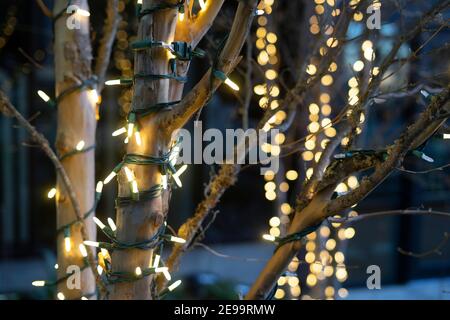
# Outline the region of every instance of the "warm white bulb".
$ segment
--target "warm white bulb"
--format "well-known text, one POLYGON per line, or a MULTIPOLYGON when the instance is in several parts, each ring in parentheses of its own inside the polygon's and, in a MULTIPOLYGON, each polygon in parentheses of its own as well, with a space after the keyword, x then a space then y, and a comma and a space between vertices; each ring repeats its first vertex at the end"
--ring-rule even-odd
POLYGON ((75 12, 78 14, 85 17, 89 17, 90 16, 90 12, 86 10, 82 9, 79 9, 75 12))
POLYGON ((65 297, 63 293, 62 292, 58 292, 57 297, 59 300, 65 300, 65 297))
POLYGON ((184 13, 179 13, 178 17, 179 19, 179 21, 183 21, 184 19, 184 13))
POLYGON ((142 275, 142 271, 140 267, 136 267, 135 272, 136 276, 138 276, 138 277, 142 275))
POLYGON ((71 242, 70 237, 66 237, 64 238, 65 250, 66 252, 70 252, 71 248, 71 242))
POLYGON ((103 184, 104 185, 102 181, 99 181, 96 186, 96 191, 97 193, 101 193, 103 188, 103 184))
POLYGON ((177 280, 177 281, 170 285, 168 288, 169 291, 172 291, 178 287, 182 282, 181 280, 177 280))
POLYGON ((88 254, 85 246, 83 245, 85 244, 80 244, 79 246, 79 250, 81 254, 83 257, 87 257, 88 254))
POLYGON ((110 86, 116 85, 120 85, 120 79, 116 79, 112 80, 109 80, 105 82, 105 85, 110 86))
POLYGON ((227 85, 232 89, 236 91, 240 91, 238 90, 240 89, 238 85, 230 79, 229 78, 225 78, 227 79, 223 82, 227 85))
POLYGON ((128 182, 132 182, 134 179, 134 175, 132 171, 126 166, 124 168, 125 172, 128 182))
POLYGON ((450 139, 450 134, 448 133, 444 133, 443 135, 443 139, 450 139))
POLYGON ((99 247, 99 243, 98 242, 86 240, 86 241, 83 242, 84 244, 88 246, 99 247))
POLYGON ((173 236, 170 236, 170 241, 183 244, 186 243, 186 240, 182 238, 173 236))
POLYGON ((89 300, 89 299, 83 296, 82 295, 81 300, 89 300))
POLYGON ((127 129, 125 127, 121 127, 123 128, 120 128, 116 130, 112 133, 112 136, 118 136, 127 132, 127 129))
POLYGON ((97 217, 93 217, 94 222, 103 230, 105 227, 105 226, 97 217))
POLYGON ((54 268, 56 271, 59 267, 60 266, 56 263, 54 266, 54 268))
POLYGON ((132 192, 136 194, 139 193, 137 182, 138 181, 134 180, 131 182, 132 186, 132 192))
POLYGON ((167 281, 170 281, 171 280, 171 276, 169 272, 167 267, 158 267, 160 268, 156 268, 155 271, 157 273, 163 273, 163 274, 167 281))
POLYGON ((97 271, 99 275, 102 275, 103 271, 103 269, 99 264, 97 267, 97 271))
POLYGON ((199 0, 199 3, 201 10, 205 9, 206 6, 205 1, 206 0, 199 0))
POLYGON ((78 142, 76 146, 76 150, 79 151, 83 150, 83 149, 85 145, 85 141, 82 140, 78 142))
POLYGON ((186 164, 182 166, 177 172, 172 175, 172 177, 175 181, 178 186, 179 187, 181 188, 182 187, 182 183, 180 179, 180 175, 187 169, 187 165, 186 164))
POLYGON ((157 268, 159 264, 160 260, 160 255, 156 254, 154 260, 153 264, 153 268, 157 268))
POLYGON ((275 241, 275 237, 271 235, 267 234, 265 234, 262 236, 264 240, 270 241, 274 242, 272 241, 275 241))
POLYGON ((137 131, 135 133, 135 139, 138 146, 141 146, 142 142, 140 133, 141 132, 137 131))
POLYGON ((44 102, 48 102, 50 99, 50 98, 44 91, 40 90, 38 90, 37 93, 41 98, 44 102))
POLYGON ((128 125, 128 129, 127 136, 129 139, 132 135, 134 130, 134 123, 130 123, 128 125))
POLYGON ((32 285, 37 287, 41 287, 45 286, 45 284, 46 282, 42 280, 36 280, 38 281, 34 281, 33 280, 32 285))
POLYGON ((56 188, 51 188, 53 189, 50 189, 47 195, 48 198, 50 199, 54 198, 57 192, 56 188))
POLYGON ((116 175, 116 171, 115 173, 114 171, 110 173, 106 178, 103 183, 106 184, 110 182, 116 175))
POLYGON ((117 228, 114 222, 111 218, 108 218, 107 220, 110 227, 110 228, 113 232, 117 230, 117 228))

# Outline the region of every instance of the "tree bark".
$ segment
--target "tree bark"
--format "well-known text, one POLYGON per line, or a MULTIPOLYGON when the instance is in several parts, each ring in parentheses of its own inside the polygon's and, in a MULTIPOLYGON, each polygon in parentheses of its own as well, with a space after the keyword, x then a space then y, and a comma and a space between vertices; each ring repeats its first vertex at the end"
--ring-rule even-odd
MULTIPOLYGON (((66 25, 68 14, 63 14, 55 23, 55 39, 54 43, 55 61, 55 93, 57 98, 65 90, 79 84, 92 76, 91 71, 92 52, 89 31, 89 17, 76 16, 80 21, 80 28, 71 30, 66 25)), ((95 145, 96 119, 96 101, 93 101, 91 93, 87 87, 65 95, 57 104, 58 116, 56 147, 59 157, 74 150, 76 146, 82 139, 85 143, 85 148, 95 145)), ((62 160, 63 166, 71 182, 83 214, 89 211, 94 206, 95 172, 95 151, 91 148, 89 151, 75 154, 62 160)), ((71 248, 69 252, 65 251, 64 232, 57 232, 58 279, 62 278, 67 276, 67 267, 73 265, 84 266, 84 262, 78 246, 83 242, 80 224, 74 224, 70 229, 71 248)), ((88 268, 84 268, 81 273, 81 289, 68 289, 66 280, 58 284, 58 292, 62 292, 66 299, 79 299, 83 296, 95 294, 95 279, 92 270, 88 268)), ((57 229, 77 219, 71 203, 61 181, 59 174, 57 180, 57 194, 56 198, 57 210, 57 229)), ((92 219, 93 213, 85 222, 87 235, 91 240, 96 238, 96 229, 92 219)), ((67 7, 67 0, 56 0, 54 9, 55 16, 67 7)), ((87 0, 78 0, 71 3, 89 11, 87 0)))

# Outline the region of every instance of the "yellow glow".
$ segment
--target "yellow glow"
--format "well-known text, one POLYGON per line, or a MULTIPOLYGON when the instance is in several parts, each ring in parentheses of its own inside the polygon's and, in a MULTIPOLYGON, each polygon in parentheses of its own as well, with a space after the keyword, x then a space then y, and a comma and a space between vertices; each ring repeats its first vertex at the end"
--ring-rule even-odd
POLYGON ((170 241, 182 244, 186 243, 186 240, 182 238, 173 236, 170 236, 170 241))
POLYGON ((330 86, 333 82, 333 78, 332 76, 327 74, 328 75, 324 75, 321 79, 321 81, 322 85, 326 86, 330 86))
POLYGON ((84 148, 85 144, 85 143, 82 139, 81 142, 80 140, 76 146, 76 150, 78 151, 80 151, 84 148))
POLYGON ((142 275, 142 271, 140 267, 136 267, 135 271, 135 275, 139 277, 142 275))
POLYGON ((139 146, 143 145, 142 144, 141 136, 139 131, 135 131, 135 140, 137 145, 139 146))
POLYGON ((292 210, 291 206, 287 203, 283 203, 280 208, 281 212, 286 215, 290 214, 292 210))
POLYGON ((286 172, 286 177, 287 179, 293 181, 291 180, 296 180, 298 178, 298 174, 297 171, 293 170, 290 170, 286 172))
POLYGON ((129 138, 133 135, 134 127, 134 123, 131 122, 129 123, 128 124, 127 137, 129 138))
POLYGON ((317 277, 313 274, 308 274, 306 281, 307 285, 311 287, 315 286, 317 283, 317 277))
POLYGON ((279 237, 281 233, 280 229, 277 227, 272 227, 269 232, 270 234, 271 235, 275 237, 279 237))
POLYGON ((132 193, 138 194, 139 193, 137 181, 135 180, 134 179, 131 183, 132 189, 132 193))
POLYGON ((289 189, 289 184, 286 182, 282 182, 281 184, 280 182, 279 188, 281 192, 287 192, 289 189))
POLYGON ((279 226, 281 222, 279 218, 277 217, 272 217, 269 221, 269 225, 272 227, 277 227, 279 226))
POLYGON ((310 63, 307 67, 306 72, 310 75, 314 75, 316 73, 317 69, 315 65, 311 64, 310 63))
POLYGON ((51 188, 48 193, 47 196, 50 199, 54 198, 57 192, 56 188, 51 188))
POLYGON ((356 61, 353 65, 353 70, 357 72, 359 72, 363 70, 364 66, 364 62, 360 60, 356 61))
POLYGON ((268 80, 272 80, 276 79, 278 75, 276 71, 272 69, 270 69, 265 72, 265 75, 268 80))
POLYGON ((274 297, 277 299, 281 299, 284 298, 285 294, 285 291, 282 289, 278 288, 275 293, 274 297))
POLYGON ((206 0, 199 0, 199 3, 201 10, 204 10, 206 6, 205 1, 206 0))
POLYGON ((345 230, 345 237, 348 239, 350 239, 354 237, 355 233, 355 229, 351 227, 347 228, 345 230))
POLYGON ((227 77, 225 81, 223 82, 227 85, 232 89, 235 91, 239 91, 239 86, 237 84, 227 77))
POLYGON ((178 17, 179 19, 179 21, 183 21, 184 19, 184 13, 179 13, 178 17))
POLYGON ((79 244, 79 250, 82 256, 83 257, 87 257, 88 254, 85 246, 83 245, 85 244, 79 244))
POLYGON ((64 238, 65 250, 66 252, 70 252, 71 248, 71 242, 70 237, 66 237, 64 238))

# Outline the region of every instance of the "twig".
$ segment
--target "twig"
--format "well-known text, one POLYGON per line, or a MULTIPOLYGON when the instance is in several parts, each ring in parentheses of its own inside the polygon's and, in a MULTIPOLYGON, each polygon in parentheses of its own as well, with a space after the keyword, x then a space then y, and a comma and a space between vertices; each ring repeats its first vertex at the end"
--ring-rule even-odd
MULTIPOLYGON (((68 194, 78 221, 81 225, 81 235, 83 240, 88 240, 87 233, 82 213, 70 180, 65 170, 58 157, 51 148, 47 139, 32 126, 10 102, 4 92, 0 90, 0 111, 7 116, 15 117, 18 121, 29 133, 33 141, 35 141, 52 162, 68 194)), ((94 275, 98 286, 102 294, 106 293, 107 290, 102 280, 98 274, 95 265, 95 258, 93 253, 90 249, 88 252, 88 264, 94 275)))
POLYGON ((103 29, 103 34, 98 48, 97 59, 95 67, 95 73, 98 79, 98 91, 101 92, 102 91, 107 69, 109 64, 112 48, 118 27, 119 23, 121 19, 118 10, 118 0, 108 0, 106 10, 106 18, 103 29))
POLYGON ((442 240, 433 248, 427 251, 419 253, 415 253, 411 251, 406 251, 399 247, 397 249, 399 253, 416 258, 424 258, 428 256, 433 254, 442 255, 442 251, 441 250, 447 243, 449 239, 449 233, 445 232, 442 240))
POLYGON ((44 0, 36 0, 36 2, 38 6, 44 15, 50 18, 54 17, 53 16, 51 10, 47 7, 43 1, 44 0))

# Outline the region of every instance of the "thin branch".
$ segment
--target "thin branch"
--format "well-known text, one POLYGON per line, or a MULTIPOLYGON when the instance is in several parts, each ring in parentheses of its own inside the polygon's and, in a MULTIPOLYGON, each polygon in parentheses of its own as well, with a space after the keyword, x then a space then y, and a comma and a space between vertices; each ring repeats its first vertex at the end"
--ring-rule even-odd
POLYGON ((44 0, 36 0, 36 2, 38 6, 44 15, 50 18, 54 17, 51 11, 45 4, 43 1, 44 0))
MULTIPOLYGON (((47 139, 32 126, 17 110, 10 102, 4 92, 0 90, 0 110, 5 116, 15 117, 20 124, 28 131, 33 141, 35 141, 44 152, 53 164, 68 194, 77 219, 81 226, 81 235, 83 240, 88 240, 86 228, 81 210, 70 180, 65 170, 58 157, 51 148, 47 139)), ((92 250, 88 250, 88 264, 94 275, 98 286, 102 294, 106 293, 107 290, 102 280, 97 272, 94 254, 93 254, 92 250)))
POLYGON ((108 0, 106 10, 106 18, 103 29, 103 35, 100 41, 97 54, 97 59, 95 67, 95 73, 98 79, 98 91, 101 92, 103 88, 104 83, 107 70, 110 60, 111 53, 114 41, 118 27, 121 18, 119 14, 118 9, 119 0, 108 0))
POLYGON ((397 249, 401 254, 409 256, 416 258, 424 258, 434 254, 438 255, 442 255, 442 253, 441 249, 445 247, 450 237, 448 232, 444 232, 443 239, 433 248, 424 252, 418 253, 413 252, 411 251, 407 251, 399 247, 397 249))

